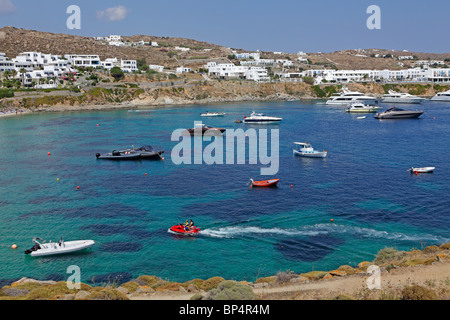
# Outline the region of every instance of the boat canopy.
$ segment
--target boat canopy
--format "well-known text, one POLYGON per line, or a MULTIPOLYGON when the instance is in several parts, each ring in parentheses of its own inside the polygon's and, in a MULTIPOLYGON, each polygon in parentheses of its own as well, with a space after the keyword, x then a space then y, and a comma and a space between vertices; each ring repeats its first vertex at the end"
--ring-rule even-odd
POLYGON ((310 144, 309 143, 299 142, 294 142, 294 144, 299 145, 306 146, 310 146, 310 144))

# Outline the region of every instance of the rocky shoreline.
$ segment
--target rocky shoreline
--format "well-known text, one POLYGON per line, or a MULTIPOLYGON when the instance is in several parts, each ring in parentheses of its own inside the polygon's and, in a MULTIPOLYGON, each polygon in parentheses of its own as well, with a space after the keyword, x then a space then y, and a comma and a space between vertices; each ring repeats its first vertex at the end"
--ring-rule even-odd
MULTIPOLYGON (((20 114, 31 112, 55 112, 93 110, 103 110, 148 107, 157 107, 175 105, 188 105, 246 102, 273 101, 286 101, 292 99, 310 100, 327 99, 331 94, 339 92, 341 85, 325 84, 319 86, 309 85, 303 82, 256 83, 245 81, 222 81, 218 80, 202 81, 195 80, 180 85, 170 81, 166 87, 148 87, 148 83, 119 83, 113 87, 89 87, 82 89, 78 92, 60 92, 31 93, 11 98, 0 99, 0 110, 18 110, 20 114)), ((347 85, 348 89, 362 92, 373 95, 379 98, 390 89, 406 92, 426 97, 431 97, 439 91, 450 88, 450 86, 444 86, 428 84, 393 84, 359 83, 347 85)))
POLYGON ((268 300, 311 300, 349 299, 356 300, 450 300, 450 242, 438 246, 433 245, 420 250, 400 251, 393 248, 381 249, 373 261, 363 261, 354 266, 344 265, 334 270, 326 271, 313 271, 298 274, 291 271, 279 272, 275 275, 258 279, 254 282, 230 280, 217 276, 206 280, 195 279, 182 283, 168 281, 156 276, 143 275, 124 283, 108 283, 97 286, 81 283, 79 289, 69 289, 66 282, 45 281, 23 278, 0 289, 0 300, 268 300), (367 287, 368 280, 372 273, 367 268, 373 265, 380 267, 381 287, 374 290, 367 287))

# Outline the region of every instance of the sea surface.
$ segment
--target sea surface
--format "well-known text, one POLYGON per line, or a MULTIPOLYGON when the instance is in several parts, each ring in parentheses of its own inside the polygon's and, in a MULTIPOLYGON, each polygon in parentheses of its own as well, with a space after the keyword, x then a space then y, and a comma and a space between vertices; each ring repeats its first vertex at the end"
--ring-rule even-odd
MULTIPOLYGON (((153 275, 172 281, 182 282, 196 278, 206 279, 214 276, 247 281, 289 270, 298 273, 314 270, 331 270, 345 264, 353 266, 364 260, 373 260, 379 250, 388 247, 407 250, 450 241, 450 104, 435 102, 401 106, 410 109, 424 109, 424 115, 418 119, 380 121, 367 114, 365 118, 344 112, 344 107, 331 107, 316 101, 283 102, 176 106, 133 110, 95 111, 56 113, 40 113, 0 119, 0 285, 25 277, 39 279, 68 280, 68 266, 80 266, 82 281, 89 284, 128 281, 141 275, 153 275), (194 127, 194 120, 229 129, 266 129, 279 131, 279 170, 274 176, 261 176, 263 164, 173 164, 171 151, 181 140, 171 141, 175 129, 194 127), (91 239, 97 243, 91 250, 75 254, 35 259, 23 253, 33 245, 32 237, 40 237, 47 241, 91 239), (97 160, 95 154, 133 146, 150 145, 164 150, 164 160, 118 161, 97 160), (292 149, 295 142, 309 141, 316 149, 329 151, 326 159, 310 159, 293 156, 292 149), (272 125, 248 125, 234 122, 254 111, 284 118, 281 123, 272 125), (168 232, 169 227, 191 218, 203 231, 196 237, 177 236, 168 232), (257 180, 279 178, 278 188, 249 188, 249 178, 257 180), (412 166, 435 166, 435 173, 414 175, 407 171, 412 166), (224 117, 209 118, 199 117, 203 111, 226 112, 224 117)), ((204 149, 211 143, 205 138, 202 142, 204 149)))

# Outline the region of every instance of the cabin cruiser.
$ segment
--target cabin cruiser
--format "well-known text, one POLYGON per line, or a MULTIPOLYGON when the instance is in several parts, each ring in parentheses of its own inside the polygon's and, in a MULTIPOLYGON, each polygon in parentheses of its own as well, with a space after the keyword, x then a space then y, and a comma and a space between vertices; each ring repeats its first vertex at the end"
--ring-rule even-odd
POLYGON ((150 159, 159 158, 161 159, 161 154, 165 152, 162 150, 155 150, 151 145, 147 145, 139 148, 134 148, 122 150, 121 151, 113 150, 112 152, 104 154, 96 153, 96 158, 99 159, 122 160, 150 159))
POLYGON ((226 114, 222 112, 221 113, 217 112, 211 112, 207 111, 203 113, 202 112, 200 116, 205 117, 214 117, 223 116, 226 114))
POLYGON ((384 94, 383 97, 382 102, 387 103, 416 103, 418 104, 420 103, 425 99, 414 95, 412 95, 408 93, 396 92, 391 90, 390 89, 388 94, 384 94))
POLYGON ((449 90, 445 92, 440 92, 435 95, 435 96, 430 99, 432 101, 445 101, 450 102, 450 90, 449 90))
POLYGON ((23 253, 28 254, 33 257, 54 255, 71 253, 83 250, 91 247, 96 243, 92 240, 84 240, 70 241, 66 242, 61 238, 57 243, 55 242, 44 243, 41 238, 33 238, 34 246, 23 253))
POLYGON ((362 103, 354 103, 350 105, 345 111, 349 113, 373 113, 378 111, 381 107, 377 106, 366 105, 362 103))
POLYGON ((199 135, 200 137, 200 133, 203 137, 203 135, 208 136, 222 135, 222 133, 226 131, 226 129, 217 127, 212 127, 202 123, 196 123, 194 128, 187 129, 182 132, 182 135, 192 135, 190 136, 199 135))
POLYGON ((378 100, 374 97, 366 95, 357 91, 350 91, 345 88, 343 88, 341 93, 332 95, 326 103, 327 105, 331 105, 346 106, 352 103, 357 102, 358 102, 371 105, 379 103, 378 102, 378 100))
POLYGON ((293 154, 305 157, 321 158, 325 158, 327 155, 327 150, 323 151, 318 151, 313 148, 310 143, 306 142, 294 142, 294 143, 297 147, 298 148, 293 148, 293 154))
POLYGON ((279 122, 283 119, 278 117, 267 116, 261 113, 257 113, 253 111, 250 116, 251 117, 244 117, 243 122, 246 123, 264 123, 279 122))
POLYGON ((399 108, 393 107, 383 112, 377 113, 373 116, 377 119, 400 119, 413 118, 417 118, 424 113, 422 112, 424 111, 412 111, 406 110, 399 108))

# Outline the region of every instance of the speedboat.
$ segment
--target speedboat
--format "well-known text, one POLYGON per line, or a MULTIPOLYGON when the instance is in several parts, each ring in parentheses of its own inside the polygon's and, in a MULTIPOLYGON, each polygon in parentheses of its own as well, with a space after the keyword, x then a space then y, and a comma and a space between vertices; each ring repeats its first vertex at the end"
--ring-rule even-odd
POLYGON ((415 174, 420 173, 432 173, 434 171, 435 167, 411 167, 408 171, 415 174))
POLYGON ((345 88, 343 88, 341 93, 332 95, 326 103, 327 105, 331 105, 346 106, 350 104, 355 102, 359 102, 365 104, 373 105, 378 103, 378 100, 374 97, 366 95, 357 91, 350 91, 345 88))
POLYGON ((222 135, 222 133, 226 131, 226 129, 217 127, 212 127, 205 124, 199 123, 200 124, 195 124, 195 128, 193 128, 187 129, 182 132, 182 135, 190 135, 192 136, 197 135, 214 136, 218 135, 222 135))
POLYGON ((373 113, 378 111, 381 107, 377 106, 366 105, 362 103, 354 103, 350 105, 345 111, 349 113, 373 113))
POLYGON ((267 116, 261 113, 257 113, 253 111, 250 116, 251 117, 244 117, 243 122, 246 123, 264 123, 279 122, 283 119, 282 118, 278 117, 267 116))
POLYGON ((389 92, 388 94, 384 94, 382 102, 387 103, 410 103, 419 104, 425 99, 414 95, 412 95, 408 93, 396 92, 391 90, 387 91, 389 92))
POLYGON ((208 112, 203 113, 202 112, 200 116, 205 117, 212 117, 223 116, 226 114, 222 112, 223 113, 215 112, 210 112, 206 111, 208 112))
POLYGON ((437 93, 437 94, 429 100, 433 101, 445 101, 450 102, 450 90, 447 91, 443 92, 441 92, 437 93))
POLYGON ((42 239, 40 238, 33 238, 33 242, 36 244, 32 248, 25 251, 25 254, 29 254, 33 257, 54 255, 71 253, 83 250, 91 247, 96 243, 92 240, 84 240, 70 241, 66 242, 61 239, 57 242, 41 243, 42 239))
POLYGON ((125 160, 148 159, 153 159, 158 158, 162 159, 161 154, 165 152, 162 150, 155 150, 151 145, 147 145, 139 148, 134 148, 117 151, 118 150, 114 150, 110 153, 103 154, 97 153, 96 154, 97 159, 125 160))
POLYGON ((200 228, 193 226, 188 229, 190 230, 186 230, 186 228, 184 225, 180 224, 179 225, 175 225, 170 228, 169 228, 168 232, 177 234, 190 235, 195 235, 199 233, 201 231, 200 228))
POLYGON ((251 185, 253 187, 275 187, 279 181, 279 179, 273 179, 267 180, 255 181, 252 179, 250 179, 251 185))
POLYGON ((294 142, 294 143, 297 147, 297 149, 293 147, 293 154, 305 157, 320 158, 325 158, 327 155, 327 150, 323 151, 318 151, 313 148, 310 143, 306 142, 294 142))
POLYGON ((417 118, 424 113, 422 112, 424 111, 411 111, 402 109, 400 108, 392 107, 383 112, 377 113, 373 116, 377 119, 398 119, 417 118))

